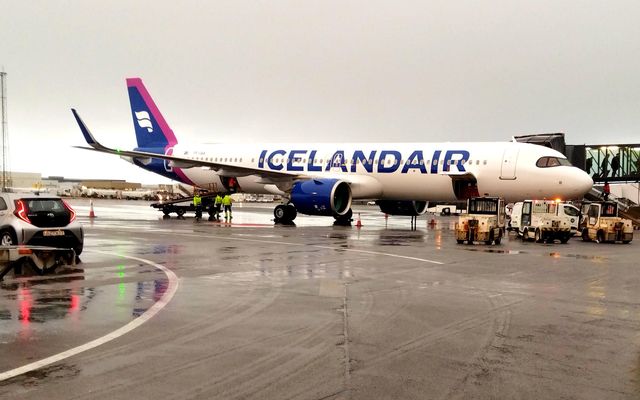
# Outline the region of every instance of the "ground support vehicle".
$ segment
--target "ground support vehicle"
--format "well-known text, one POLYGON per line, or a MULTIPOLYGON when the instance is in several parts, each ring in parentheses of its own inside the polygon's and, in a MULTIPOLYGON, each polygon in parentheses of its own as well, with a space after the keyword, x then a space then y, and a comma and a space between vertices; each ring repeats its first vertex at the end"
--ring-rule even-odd
MULTIPOLYGON (((164 216, 169 217, 171 213, 175 213, 179 217, 183 217, 188 212, 196 212, 196 208, 193 204, 193 196, 189 197, 182 197, 174 200, 151 203, 150 206, 163 212, 164 216)), ((201 209, 209 213, 209 220, 213 219, 215 215, 214 201, 216 196, 216 194, 209 193, 201 196, 202 204, 201 209)))
POLYGON ((73 249, 69 249, 39 246, 0 246, 0 282, 6 274, 12 270, 17 274, 21 274, 23 265, 29 265, 39 275, 43 275, 49 273, 54 272, 56 268, 62 265, 76 266, 76 254, 73 249))
POLYGON ((560 202, 549 200, 525 200, 527 201, 515 203, 512 210, 511 221, 512 228, 517 230, 518 235, 524 240, 533 240, 539 243, 544 242, 551 243, 555 240, 559 240, 562 243, 567 243, 573 234, 571 227, 572 227, 572 217, 575 223, 575 216, 567 215, 564 212, 560 202))
POLYGON ((622 218, 618 216, 618 203, 611 201, 604 201, 600 202, 594 202, 584 203, 582 207, 582 216, 580 225, 582 234, 583 241, 594 241, 598 243, 611 242, 615 242, 630 243, 633 238, 633 226, 631 220, 622 218))
POLYGON ((471 244, 474 242, 483 242, 489 245, 493 243, 500 244, 502 238, 505 230, 505 215, 504 202, 502 199, 494 197, 474 197, 468 199, 466 213, 460 215, 459 220, 456 224, 456 239, 458 244, 466 243, 471 244))

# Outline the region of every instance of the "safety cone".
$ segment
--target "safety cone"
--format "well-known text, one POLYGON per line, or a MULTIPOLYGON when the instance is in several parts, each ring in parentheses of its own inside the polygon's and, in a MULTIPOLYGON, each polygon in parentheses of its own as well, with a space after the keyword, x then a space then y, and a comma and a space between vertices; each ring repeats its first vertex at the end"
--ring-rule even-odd
POLYGON ((356 226, 357 228, 361 228, 362 227, 361 216, 359 212, 358 214, 358 218, 356 222, 356 226))
POLYGON ((90 203, 90 207, 89 218, 96 218, 96 216, 94 210, 93 204, 93 200, 91 200, 90 203))

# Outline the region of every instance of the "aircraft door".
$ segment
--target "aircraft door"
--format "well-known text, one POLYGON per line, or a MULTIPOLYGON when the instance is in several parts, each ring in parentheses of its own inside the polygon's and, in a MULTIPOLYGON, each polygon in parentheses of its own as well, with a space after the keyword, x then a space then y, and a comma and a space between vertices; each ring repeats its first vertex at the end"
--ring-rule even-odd
POLYGON ((500 179, 507 180, 516 180, 516 167, 519 150, 515 144, 511 144, 504 150, 500 174, 500 179))

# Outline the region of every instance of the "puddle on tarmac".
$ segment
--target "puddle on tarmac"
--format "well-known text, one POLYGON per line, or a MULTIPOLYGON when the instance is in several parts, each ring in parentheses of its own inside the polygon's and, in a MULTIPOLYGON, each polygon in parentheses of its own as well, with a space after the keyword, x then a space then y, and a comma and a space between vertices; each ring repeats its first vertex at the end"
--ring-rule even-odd
MULTIPOLYGON (((550 257, 555 258, 573 258, 593 261, 596 262, 606 261, 607 257, 575 254, 563 254, 559 252, 551 252, 549 253, 542 253, 541 255, 550 257)), ((467 251, 481 252, 503 254, 529 254, 529 252, 517 250, 501 249, 489 248, 471 247, 466 248, 461 249, 467 251)))
POLYGON ((137 270, 130 265, 119 264, 114 270, 108 272, 104 270, 87 281, 82 273, 78 275, 76 268, 73 276, 56 276, 19 278, 0 283, 0 344, 16 340, 32 340, 46 334, 82 327, 102 327, 111 323, 118 325, 128 322, 144 313, 164 295, 170 283, 166 277, 141 281, 131 281, 134 276, 138 277, 137 270))
POLYGON ((469 251, 480 252, 495 253, 500 254, 527 254, 527 252, 516 250, 500 249, 486 248, 471 247, 467 248, 463 248, 463 250, 469 251))

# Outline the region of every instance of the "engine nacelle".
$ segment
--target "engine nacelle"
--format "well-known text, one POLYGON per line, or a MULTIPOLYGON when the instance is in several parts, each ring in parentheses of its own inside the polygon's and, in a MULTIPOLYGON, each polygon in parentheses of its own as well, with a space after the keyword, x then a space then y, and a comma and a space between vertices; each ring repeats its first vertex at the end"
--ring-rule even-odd
POLYGON ((416 216, 424 214, 427 210, 428 206, 428 201, 406 201, 384 200, 378 200, 376 203, 378 204, 382 212, 391 215, 412 216, 416 216))
POLYGON ((295 206, 298 212, 309 215, 332 216, 341 216, 346 214, 350 210, 352 199, 352 194, 349 184, 343 181, 336 179, 312 179, 310 180, 296 182, 293 186, 291 192, 291 201, 295 206))

